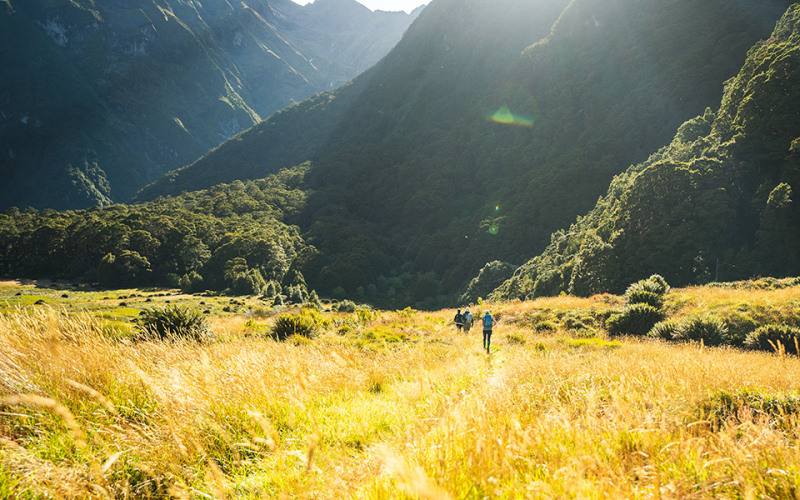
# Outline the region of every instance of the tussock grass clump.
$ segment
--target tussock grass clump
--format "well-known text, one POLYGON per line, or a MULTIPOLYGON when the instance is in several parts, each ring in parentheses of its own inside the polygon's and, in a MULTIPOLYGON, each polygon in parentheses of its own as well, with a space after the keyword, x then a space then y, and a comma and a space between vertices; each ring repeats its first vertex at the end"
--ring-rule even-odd
POLYGON ((663 296, 669 291, 670 287, 664 278, 657 274, 653 274, 648 278, 631 284, 627 289, 625 293, 626 297, 630 298, 632 295, 639 294, 643 292, 647 292, 657 296, 663 296))
POLYGON ((155 307, 142 310, 135 323, 140 333, 140 338, 147 339, 175 340, 179 339, 196 341, 200 342, 207 341, 212 338, 206 319, 200 311, 177 305, 169 305, 162 307, 155 307))
POLYGON ((783 349, 785 353, 798 355, 798 344, 800 344, 800 329, 785 325, 779 325, 773 324, 760 327, 747 336, 745 345, 750 348, 765 351, 779 351, 783 349))
POLYGON ((627 335, 644 336, 652 329, 654 325, 664 319, 664 314, 658 309, 648 304, 642 303, 637 303, 628 306, 620 313, 611 315, 606 321, 606 327, 610 335, 627 335))
POLYGON ((680 325, 678 329, 673 336, 673 340, 683 340, 702 341, 705 345, 714 346, 718 346, 728 344, 728 329, 724 322, 717 317, 697 315, 686 319, 680 325))
POLYGON ((293 336, 298 336, 307 338, 311 338, 315 335, 316 327, 314 321, 306 315, 298 314, 281 314, 275 321, 270 331, 270 336, 276 340, 281 341, 293 336))
POLYGON ((673 340, 675 336, 679 331, 681 326, 680 322, 673 320, 664 320, 666 321, 661 321, 655 324, 647 334, 648 337, 666 340, 673 340))
POLYGON ((662 295, 648 290, 639 289, 635 289, 628 294, 627 297, 628 304, 635 304, 642 303, 650 305, 656 309, 660 309, 664 303, 662 295))

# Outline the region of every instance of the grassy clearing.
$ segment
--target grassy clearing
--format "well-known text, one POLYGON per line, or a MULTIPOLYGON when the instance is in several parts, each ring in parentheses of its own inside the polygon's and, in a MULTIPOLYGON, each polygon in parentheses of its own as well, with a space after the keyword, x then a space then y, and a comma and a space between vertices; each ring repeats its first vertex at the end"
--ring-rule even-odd
MULTIPOLYGON (((479 329, 463 334, 452 327, 452 311, 429 313, 414 311, 309 314, 318 326, 317 337, 276 342, 266 338, 273 318, 241 314, 209 315, 215 342, 133 342, 123 335, 110 335, 108 320, 83 305, 71 311, 45 306, 17 307, 0 315, 0 494, 13 498, 472 498, 793 498, 800 487, 798 419, 800 404, 800 360, 790 356, 644 339, 606 338, 601 320, 625 304, 620 297, 602 296, 585 299, 566 297, 490 306, 499 319, 489 356, 482 349, 479 329)), ((744 305, 789 316, 799 290, 729 290, 701 288, 672 291, 666 298, 671 316, 684 317, 708 309, 724 315, 744 305)))

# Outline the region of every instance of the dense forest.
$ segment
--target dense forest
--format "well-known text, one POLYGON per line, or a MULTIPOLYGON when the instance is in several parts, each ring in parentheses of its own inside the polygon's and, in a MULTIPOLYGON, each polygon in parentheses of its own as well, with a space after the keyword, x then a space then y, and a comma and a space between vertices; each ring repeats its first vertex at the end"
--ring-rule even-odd
POLYGON ((793 199, 800 188, 800 4, 794 4, 780 21, 771 37, 752 48, 740 73, 725 84, 725 93, 718 111, 709 110, 682 125, 670 144, 615 178, 607 193, 585 217, 581 217, 566 230, 554 232, 546 252, 525 264, 493 295, 498 298, 519 298, 556 294, 562 291, 579 295, 623 290, 628 283, 654 272, 661 274, 673 285, 735 280, 755 276, 795 276, 800 274, 800 210, 793 199))
POLYGON ((33 277, 45 276, 90 281, 108 287, 120 287, 157 285, 179 287, 188 293, 209 290, 251 295, 260 294, 266 299, 290 300, 298 303, 312 298, 301 273, 292 267, 314 250, 305 245, 296 227, 284 224, 281 220, 302 209, 307 194, 295 187, 303 175, 302 167, 257 181, 238 182, 180 196, 137 205, 113 205, 109 207, 66 212, 9 209, 0 219, 0 274, 33 277))

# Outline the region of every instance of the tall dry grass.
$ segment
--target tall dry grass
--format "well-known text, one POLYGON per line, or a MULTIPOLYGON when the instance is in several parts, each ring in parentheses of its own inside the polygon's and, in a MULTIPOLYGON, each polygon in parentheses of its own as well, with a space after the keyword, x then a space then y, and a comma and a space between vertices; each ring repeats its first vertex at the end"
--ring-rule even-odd
POLYGON ((792 411, 758 413, 745 407, 716 419, 707 414, 719 394, 735 394, 745 390, 768 397, 790 397, 798 392, 800 362, 792 357, 644 341, 571 340, 568 328, 538 335, 524 320, 542 310, 607 308, 613 299, 570 300, 493 305, 502 319, 494 335, 492 355, 483 352, 477 328, 467 335, 454 331, 450 313, 384 312, 341 329, 335 321, 314 340, 282 343, 243 334, 245 324, 229 318, 212 324, 225 334, 214 344, 112 341, 105 323, 88 313, 66 313, 53 310, 21 311, 0 317, 0 492, 24 498, 650 498, 784 498, 796 495, 798 476, 796 416, 792 411))

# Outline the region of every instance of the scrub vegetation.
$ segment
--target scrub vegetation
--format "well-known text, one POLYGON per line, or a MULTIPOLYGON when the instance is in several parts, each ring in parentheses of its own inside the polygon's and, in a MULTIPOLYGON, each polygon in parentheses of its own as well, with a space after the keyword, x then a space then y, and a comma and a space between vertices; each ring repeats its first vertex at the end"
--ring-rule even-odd
MULTIPOLYGON (((319 309, 251 309, 245 313, 207 315, 209 338, 138 338, 131 320, 149 305, 184 299, 190 308, 209 299, 166 292, 115 320, 91 306, 104 300, 88 291, 72 291, 57 304, 32 304, 29 296, 61 296, 64 289, 7 283, 0 290, 7 306, 0 318, 0 493, 9 498, 460 498, 753 498, 794 496, 800 475, 797 464, 800 361, 786 351, 712 346, 696 340, 668 341, 645 336, 608 335, 605 321, 628 306, 625 296, 562 297, 490 304, 498 320, 491 355, 481 350, 478 330, 456 332, 450 311, 377 311, 361 306, 346 314, 329 305, 319 309), (276 329, 287 323, 306 325, 315 334, 277 336, 276 329)), ((663 314, 677 322, 703 314, 729 325, 747 323, 750 333, 773 324, 795 325, 800 289, 796 282, 772 280, 670 290, 664 294, 663 314)))

